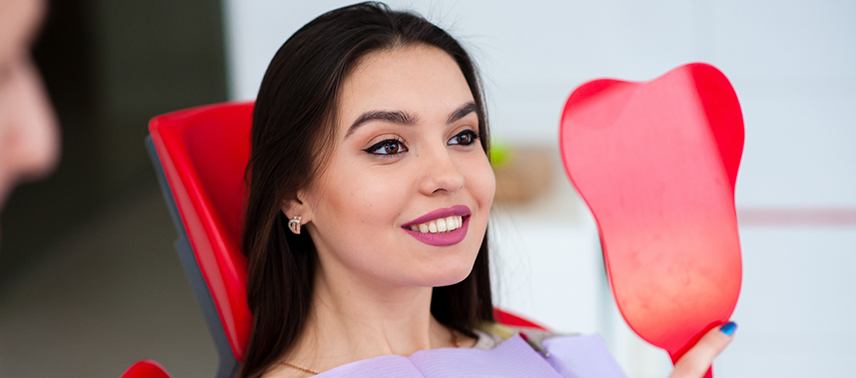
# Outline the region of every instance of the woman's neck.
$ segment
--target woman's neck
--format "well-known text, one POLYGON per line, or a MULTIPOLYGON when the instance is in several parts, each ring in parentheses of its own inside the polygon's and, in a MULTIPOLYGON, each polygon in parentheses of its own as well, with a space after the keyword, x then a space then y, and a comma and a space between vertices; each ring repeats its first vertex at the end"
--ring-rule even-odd
POLYGON ((316 275, 311 311, 303 332, 293 351, 286 359, 290 362, 299 363, 321 371, 354 361, 387 354, 408 355, 423 349, 455 346, 455 339, 450 330, 438 322, 430 313, 432 287, 395 286, 380 284, 357 278, 345 271, 325 271, 320 268, 316 275))

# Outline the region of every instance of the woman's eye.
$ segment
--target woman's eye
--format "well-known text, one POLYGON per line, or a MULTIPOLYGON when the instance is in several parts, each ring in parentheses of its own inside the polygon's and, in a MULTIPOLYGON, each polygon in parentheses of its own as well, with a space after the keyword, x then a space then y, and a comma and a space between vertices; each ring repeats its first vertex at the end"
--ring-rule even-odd
POLYGON ((470 130, 464 130, 450 139, 448 143, 450 145, 460 145, 467 146, 473 144, 478 137, 478 136, 474 131, 470 130))
POLYGON ((366 152, 377 155, 394 155, 409 151, 403 143, 402 141, 394 139, 388 139, 377 143, 365 150, 366 152))

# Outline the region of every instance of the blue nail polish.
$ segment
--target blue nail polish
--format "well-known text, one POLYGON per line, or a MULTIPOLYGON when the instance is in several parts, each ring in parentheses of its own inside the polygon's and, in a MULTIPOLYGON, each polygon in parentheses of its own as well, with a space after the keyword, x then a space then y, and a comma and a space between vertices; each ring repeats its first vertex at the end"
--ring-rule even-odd
POLYGON ((720 331, 726 335, 728 336, 732 336, 736 330, 737 329, 737 325, 734 321, 729 321, 720 327, 720 331))

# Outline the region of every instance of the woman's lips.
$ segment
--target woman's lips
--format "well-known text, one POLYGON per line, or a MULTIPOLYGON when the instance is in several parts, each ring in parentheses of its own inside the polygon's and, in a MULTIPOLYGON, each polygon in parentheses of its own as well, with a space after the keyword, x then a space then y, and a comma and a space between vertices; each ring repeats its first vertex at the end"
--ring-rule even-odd
POLYGON ((409 229, 410 226, 428 222, 440 218, 444 218, 452 216, 458 216, 467 217, 471 215, 470 209, 464 205, 456 205, 451 207, 438 209, 425 214, 409 222, 406 223, 401 227, 409 229))
POLYGON ((438 209, 428 213, 402 225, 402 229, 416 239, 426 244, 434 246, 447 246, 457 244, 465 238, 468 228, 471 212, 469 208, 463 205, 457 205, 449 208, 438 209), (458 219, 460 219, 460 224, 456 224, 458 219), (447 220, 452 220, 452 222, 447 222, 447 220), (427 229, 429 224, 430 230, 427 229))
POLYGON ((425 233, 418 231, 414 231, 406 227, 404 231, 423 243, 434 246, 447 246, 456 244, 462 241, 466 237, 470 217, 465 215, 462 219, 462 225, 457 229, 450 231, 431 233, 425 233))

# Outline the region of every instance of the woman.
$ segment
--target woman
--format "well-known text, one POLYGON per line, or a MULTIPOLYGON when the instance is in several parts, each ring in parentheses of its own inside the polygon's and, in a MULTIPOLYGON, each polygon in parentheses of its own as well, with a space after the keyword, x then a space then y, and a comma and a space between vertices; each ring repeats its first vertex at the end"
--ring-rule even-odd
POLYGON ((43 16, 45 5, 42 0, 0 0, 0 209, 17 181, 37 177, 45 174, 54 166, 58 155, 58 140, 53 111, 45 96, 40 77, 30 58, 30 46, 43 16))
MULTIPOLYGON (((473 62, 451 35, 416 15, 389 10, 384 4, 362 3, 325 13, 296 32, 276 53, 265 75, 255 105, 248 176, 249 190, 243 246, 248 258, 248 300, 255 321, 241 376, 308 377, 353 362, 384 355, 404 355, 431 348, 493 348, 508 337, 493 323, 486 230, 496 183, 487 157, 488 130, 482 93, 473 62)), ((731 338, 714 329, 677 365, 675 376, 701 376, 714 356, 731 338)), ((529 332, 530 340, 546 336, 529 332)))

